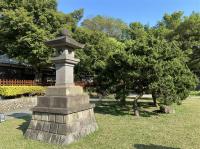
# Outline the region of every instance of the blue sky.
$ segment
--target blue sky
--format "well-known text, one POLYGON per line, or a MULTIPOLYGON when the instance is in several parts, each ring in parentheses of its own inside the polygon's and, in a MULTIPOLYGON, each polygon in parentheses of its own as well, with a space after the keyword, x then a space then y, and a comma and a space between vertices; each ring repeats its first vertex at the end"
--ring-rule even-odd
POLYGON ((84 8, 84 19, 93 17, 97 15, 111 16, 117 18, 121 19, 127 23, 138 21, 143 23, 144 24, 154 25, 158 22, 156 21, 161 20, 161 19, 164 13, 171 13, 175 11, 180 11, 178 10, 184 11, 185 15, 189 15, 193 12, 191 11, 200 12, 200 0, 58 0, 58 10, 67 13, 71 12, 76 9, 84 8))

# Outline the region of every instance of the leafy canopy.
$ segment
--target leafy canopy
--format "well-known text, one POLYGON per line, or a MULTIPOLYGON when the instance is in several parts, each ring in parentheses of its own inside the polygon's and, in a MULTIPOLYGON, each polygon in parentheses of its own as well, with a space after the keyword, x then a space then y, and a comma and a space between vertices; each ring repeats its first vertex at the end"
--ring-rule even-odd
POLYGON ((128 27, 122 20, 113 18, 111 17, 101 16, 99 15, 93 18, 84 20, 81 25, 84 27, 94 31, 100 31, 105 33, 112 37, 114 37, 118 39, 123 39, 123 37, 125 34, 128 27))
POLYGON ((7 52, 11 57, 17 57, 19 60, 27 62, 32 65, 35 69, 39 69, 48 63, 49 63, 49 59, 54 50, 49 48, 44 45, 44 41, 54 37, 58 33, 59 29, 63 28, 65 26, 66 22, 64 14, 57 12, 56 7, 56 0, 44 1, 32 1, 20 0, 22 1, 9 0, 3 1, 1 0, 1 6, 0 11, 1 15, 0 24, 0 38, 1 48, 7 52))

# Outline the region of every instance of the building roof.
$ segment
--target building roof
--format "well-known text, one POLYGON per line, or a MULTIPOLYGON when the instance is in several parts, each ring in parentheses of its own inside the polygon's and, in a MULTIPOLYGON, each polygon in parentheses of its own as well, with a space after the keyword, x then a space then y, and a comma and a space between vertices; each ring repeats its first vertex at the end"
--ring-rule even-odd
POLYGON ((4 52, 0 52, 0 65, 5 65, 3 66, 9 65, 13 65, 25 67, 30 67, 30 65, 25 63, 22 63, 17 60, 14 58, 9 58, 9 56, 8 55, 3 53, 4 52))

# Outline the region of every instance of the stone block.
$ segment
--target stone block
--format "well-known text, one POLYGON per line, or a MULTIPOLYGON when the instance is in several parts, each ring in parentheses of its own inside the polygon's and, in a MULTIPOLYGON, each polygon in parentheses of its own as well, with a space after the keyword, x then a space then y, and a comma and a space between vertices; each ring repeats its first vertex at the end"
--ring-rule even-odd
POLYGON ((78 114, 76 113, 71 113, 73 114, 66 115, 65 119, 66 117, 66 123, 72 123, 78 119, 78 114))
POLYGON ((51 123, 50 126, 50 131, 48 132, 56 134, 58 129, 58 124, 56 123, 51 123))
POLYGON ((51 133, 44 132, 43 142, 44 141, 48 143, 50 142, 52 135, 51 133))
POLYGON ((78 95, 83 94, 83 88, 80 86, 51 86, 53 87, 48 87, 46 91, 46 96, 63 96, 74 95, 78 95))
POLYGON ((59 140, 59 144, 69 144, 67 143, 68 141, 67 140, 67 136, 65 135, 61 135, 59 140))
POLYGON ((53 134, 52 134, 50 142, 54 144, 59 144, 60 136, 61 135, 53 134))
POLYGON ((74 134, 70 134, 66 135, 60 135, 60 138, 58 143, 61 144, 69 144, 75 141, 76 141, 73 135, 74 134))
MULTIPOLYGON (((50 96, 38 97, 38 105, 35 107, 40 108, 65 108, 70 109, 74 110, 72 109, 77 109, 77 108, 79 109, 84 106, 89 105, 89 96, 86 94, 80 94, 82 95, 77 95, 61 96, 50 96)), ((42 111, 40 112, 44 112, 46 111, 42 111)))
POLYGON ((31 133, 31 129, 28 128, 25 133, 25 135, 24 133, 25 138, 29 138, 31 133))
POLYGON ((73 122, 78 120, 79 119, 78 112, 74 113, 73 112, 70 116, 70 121, 68 122, 73 122))
POLYGON ((37 138, 39 131, 35 130, 31 130, 29 134, 29 138, 34 139, 32 140, 37 140, 37 138))
POLYGON ((68 130, 73 133, 74 132, 79 131, 81 128, 80 122, 78 121, 76 122, 66 124, 68 125, 68 130))
POLYGON ((69 127, 68 129, 66 124, 58 124, 58 129, 57 133, 61 135, 67 135, 65 134, 70 133, 69 131, 69 127))
POLYGON ((49 121, 51 122, 55 122, 56 120, 56 115, 54 114, 49 114, 49 121))
POLYGON ((42 121, 37 121, 36 130, 37 130, 41 131, 43 128, 44 122, 42 121))
POLYGON ((48 96, 40 96, 39 98, 38 96, 37 103, 38 101, 37 106, 42 107, 49 107, 50 105, 50 101, 48 96))
POLYGON ((46 132, 49 132, 50 130, 50 122, 44 122, 43 129, 42 130, 46 132))
POLYGON ((36 129, 37 124, 37 120, 31 120, 29 125, 29 129, 36 129))
POLYGON ((40 131, 39 131, 37 136, 37 140, 42 141, 44 140, 44 133, 46 132, 40 131))
POLYGON ((38 112, 45 113, 49 113, 60 114, 67 115, 73 113, 75 113, 86 110, 93 108, 94 108, 94 104, 88 104, 84 105, 79 105, 75 107, 61 108, 57 108, 43 107, 39 107, 37 106, 32 109, 35 113, 36 111, 38 112))
POLYGON ((78 112, 78 118, 81 119, 83 118, 83 112, 81 111, 82 112, 78 112))
POLYGON ((41 113, 37 112, 34 112, 34 119, 37 120, 41 120, 42 119, 41 115, 42 117, 41 113))
POLYGON ((64 115, 56 115, 56 122, 59 123, 64 123, 64 115))
POLYGON ((42 121, 48 121, 49 115, 47 113, 43 113, 42 116, 41 120, 42 118, 42 121))

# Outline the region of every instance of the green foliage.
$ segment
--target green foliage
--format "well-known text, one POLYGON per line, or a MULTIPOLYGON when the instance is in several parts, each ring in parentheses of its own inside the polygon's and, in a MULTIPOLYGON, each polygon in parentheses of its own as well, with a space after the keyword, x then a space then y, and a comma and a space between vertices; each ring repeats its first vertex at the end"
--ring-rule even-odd
POLYGON ((182 11, 179 11, 175 12, 171 14, 166 14, 163 16, 163 20, 158 23, 158 26, 163 26, 167 28, 168 29, 173 30, 177 28, 183 20, 183 13, 182 11))
POLYGON ((187 54, 187 59, 186 57, 188 67, 199 76, 200 76, 199 67, 200 69, 200 62, 199 55, 200 47, 199 49, 200 41, 200 14, 198 13, 193 12, 190 16, 184 17, 183 16, 183 12, 178 11, 180 12, 175 12, 171 14, 165 14, 162 21, 161 20, 158 24, 152 31, 156 36, 161 37, 169 41, 177 41, 179 45, 178 45, 181 50, 186 54, 187 54))
POLYGON ((178 41, 180 43, 180 47, 185 53, 189 54, 189 60, 188 65, 190 69, 200 76, 199 70, 200 68, 200 57, 199 59, 200 51, 200 13, 194 13, 188 17, 185 17, 184 21, 180 24, 174 32, 174 37, 173 39, 178 41))
POLYGON ((74 32, 75 31, 77 27, 77 23, 80 21, 83 16, 84 10, 82 9, 78 9, 80 10, 76 10, 66 15, 66 19, 67 27, 65 27, 69 30, 67 31, 71 31, 74 32))
POLYGON ((49 59, 54 52, 55 49, 47 48, 43 42, 58 35, 63 28, 67 28, 76 40, 85 44, 85 49, 76 49, 76 56, 82 61, 75 67, 76 79, 80 80, 84 79, 89 80, 91 79, 96 86, 96 91, 102 94, 107 93, 115 93, 116 98, 124 101, 130 90, 140 95, 147 93, 155 93, 162 103, 168 105, 174 103, 178 103, 189 95, 189 91, 195 87, 197 80, 195 76, 190 70, 191 68, 196 74, 200 67, 199 51, 200 39, 200 17, 199 13, 194 13, 188 17, 183 17, 183 12, 175 12, 171 14, 165 14, 162 20, 154 27, 145 26, 138 22, 133 22, 128 26, 122 21, 111 17, 97 16, 93 18, 84 20, 81 27, 77 28, 77 24, 83 16, 83 9, 76 10, 68 15, 64 14, 56 10, 56 0, 44 1, 35 1, 23 0, 19 1, 11 0, 0 0, 0 12, 1 16, 0 23, 0 43, 1 49, 6 51, 12 57, 17 57, 18 59, 29 63, 35 68, 36 72, 50 63, 49 59))
POLYGON ((134 22, 129 25, 130 29, 129 30, 130 38, 136 40, 138 38, 145 38, 147 36, 147 32, 146 31, 145 26, 144 26, 139 22, 134 22))
POLYGON ((83 79, 87 77, 94 77, 100 74, 102 70, 105 67, 107 59, 110 55, 113 52, 117 51, 122 48, 123 48, 124 45, 116 40, 116 39, 108 37, 108 36, 103 33, 96 31, 92 31, 85 28, 79 28, 75 33, 74 38, 80 42, 85 43, 85 45, 84 49, 78 49, 77 48, 76 55, 80 60, 81 62, 77 65, 75 70, 76 72, 76 79, 83 79))
POLYGON ((113 18, 111 17, 107 17, 98 15, 98 16, 95 17, 90 19, 87 19, 82 22, 82 26, 94 31, 100 31, 105 33, 112 37, 114 37, 118 39, 122 39, 125 33, 128 28, 128 27, 122 20, 113 18))
POLYGON ((154 70, 155 74, 154 81, 150 84, 150 88, 153 92, 157 93, 158 96, 161 100, 163 104, 168 105, 172 104, 173 103, 178 103, 187 98, 189 94, 189 91, 194 89, 195 88, 197 83, 197 79, 194 74, 190 71, 186 64, 185 57, 186 57, 183 51, 180 50, 176 42, 168 42, 164 40, 164 41, 159 42, 159 46, 157 47, 158 53, 157 62, 154 66, 154 70))
POLYGON ((194 89, 197 83, 197 79, 189 69, 186 64, 185 58, 186 56, 183 51, 180 50, 176 42, 170 42, 163 39, 156 38, 150 34, 148 36, 146 32, 145 35, 133 40, 127 40, 125 43, 126 46, 120 50, 111 53, 109 57, 107 58, 107 62, 104 68, 101 72, 101 75, 98 76, 98 83, 102 85, 101 90, 105 90, 108 92, 116 94, 116 98, 121 100, 125 100, 130 90, 139 95, 143 95, 145 93, 156 93, 158 97, 163 104, 169 105, 173 103, 178 103, 187 98, 190 90, 194 89))
POLYGON ((0 12, 1 16, 0 23, 0 44, 1 50, 4 50, 10 57, 14 57, 23 62, 26 62, 32 65, 37 74, 42 68, 49 66, 51 64, 50 59, 54 53, 54 49, 48 47, 43 43, 46 41, 53 38, 60 33, 63 28, 67 28, 71 32, 75 28, 76 24, 82 16, 83 10, 79 10, 75 11, 71 14, 66 15, 56 10, 57 4, 57 0, 39 1, 21 0, 15 1, 17 0, 0 0, 0 12))
POLYGON ((96 85, 96 91, 103 94, 106 93, 114 93, 116 98, 122 101, 124 101, 131 90, 139 95, 143 95, 145 93, 151 93, 156 94, 156 97, 164 104, 169 105, 173 103, 179 103, 188 97, 190 90, 194 89, 197 83, 197 79, 187 66, 188 59, 188 55, 181 47, 182 43, 175 35, 175 31, 178 30, 184 21, 182 12, 176 12, 170 15, 166 14, 156 27, 151 27, 145 26, 138 22, 134 22, 129 25, 127 38, 122 42, 109 38, 101 32, 93 31, 94 30, 102 31, 100 28, 102 24, 93 20, 102 20, 101 16, 94 19, 88 20, 83 23, 83 27, 89 20, 89 29, 81 28, 76 32, 75 38, 79 41, 86 44, 86 48, 77 52, 78 57, 82 60, 77 68, 78 72, 84 72, 85 75, 92 76, 93 80, 96 85), (173 41, 172 38, 176 38, 173 41))
POLYGON ((39 86, 0 86, 0 95, 5 97, 14 96, 28 94, 39 94, 44 93, 45 89, 45 87, 39 86))

